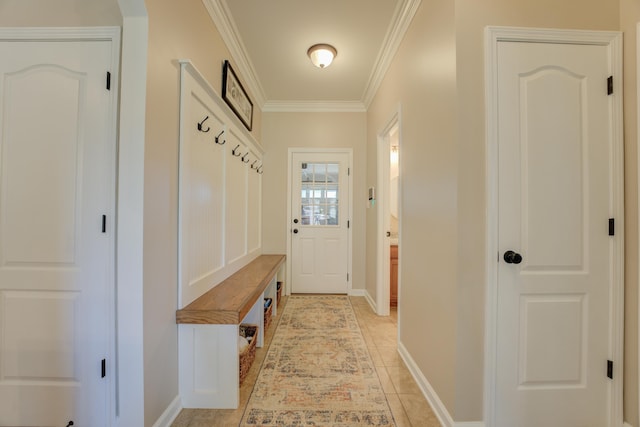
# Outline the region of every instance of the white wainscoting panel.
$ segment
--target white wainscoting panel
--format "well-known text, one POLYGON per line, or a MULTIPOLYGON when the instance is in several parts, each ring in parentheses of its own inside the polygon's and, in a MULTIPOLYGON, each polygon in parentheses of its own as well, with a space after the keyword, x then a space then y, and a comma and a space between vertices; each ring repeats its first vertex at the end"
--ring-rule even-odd
POLYGON ((261 232, 262 148, 217 93, 189 61, 180 61, 181 67, 179 193, 179 309, 184 307, 234 273, 261 254, 261 232))
POLYGON ((239 397, 238 376, 239 360, 238 351, 228 351, 229 348, 237 348, 238 338, 238 325, 213 325, 179 324, 179 387, 182 404, 184 408, 203 408, 218 409, 227 408, 234 409, 238 407, 239 397))

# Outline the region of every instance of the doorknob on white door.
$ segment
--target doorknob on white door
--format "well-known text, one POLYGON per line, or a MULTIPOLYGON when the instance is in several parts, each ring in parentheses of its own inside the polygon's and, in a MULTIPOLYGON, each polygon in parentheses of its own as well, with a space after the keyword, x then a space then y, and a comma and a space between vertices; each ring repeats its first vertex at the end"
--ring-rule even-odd
POLYGON ((511 264, 520 264, 522 261, 522 256, 519 254, 511 250, 507 250, 504 254, 503 258, 506 263, 511 264))

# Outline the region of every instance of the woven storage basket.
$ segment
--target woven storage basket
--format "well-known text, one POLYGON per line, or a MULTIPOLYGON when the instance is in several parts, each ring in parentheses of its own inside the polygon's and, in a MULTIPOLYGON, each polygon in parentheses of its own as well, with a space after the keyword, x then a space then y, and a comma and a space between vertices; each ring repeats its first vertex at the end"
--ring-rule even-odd
POLYGON ((282 299, 282 282, 277 282, 277 307, 280 307, 282 299))
MULTIPOLYGON (((271 303, 268 308, 265 309, 264 314, 264 330, 266 333, 266 331, 270 325, 272 317, 272 315, 273 303, 271 303)), ((271 300, 271 298, 266 298, 265 301, 267 300, 271 300)))
POLYGON ((255 358, 256 352, 256 345, 258 334, 258 326, 253 324, 239 324, 239 335, 246 338, 253 337, 249 344, 239 356, 239 384, 242 384, 248 373, 255 358))

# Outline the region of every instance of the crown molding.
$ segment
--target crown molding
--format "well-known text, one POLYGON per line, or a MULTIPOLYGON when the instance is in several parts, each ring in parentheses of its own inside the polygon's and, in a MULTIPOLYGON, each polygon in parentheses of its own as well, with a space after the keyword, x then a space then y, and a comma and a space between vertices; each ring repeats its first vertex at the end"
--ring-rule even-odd
POLYGON ((334 102, 314 101, 267 101, 267 97, 245 48, 231 14, 223 0, 202 0, 204 5, 220 34, 237 66, 238 71, 243 77, 247 87, 254 97, 257 105, 264 111, 269 112, 359 112, 367 110, 380 86, 389 67, 422 0, 403 0, 397 8, 378 55, 361 100, 357 101, 338 101, 334 102))
POLYGON ((366 112, 365 104, 359 101, 267 101, 264 105, 262 109, 263 112, 366 112))
POLYGON ((421 3, 421 0, 404 0, 397 9, 382 46, 377 58, 362 98, 362 102, 367 110, 370 105, 385 76, 388 69, 402 41, 417 10, 421 3))
POLYGON ((45 41, 74 39, 81 40, 114 40, 120 37, 121 31, 120 27, 114 26, 99 26, 97 27, 4 27, 0 28, 0 40, 47 40, 45 41))
POLYGON ((223 0, 202 0, 204 5, 212 20, 219 32, 237 66, 238 71, 242 76, 245 84, 255 99, 256 104, 262 109, 266 101, 266 95, 244 45, 240 37, 237 28, 229 10, 223 0))

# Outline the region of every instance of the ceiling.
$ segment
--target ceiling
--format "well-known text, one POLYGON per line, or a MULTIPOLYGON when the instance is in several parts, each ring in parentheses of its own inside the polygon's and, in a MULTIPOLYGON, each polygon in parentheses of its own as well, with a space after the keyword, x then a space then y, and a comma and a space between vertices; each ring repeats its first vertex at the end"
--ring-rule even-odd
POLYGON ((207 10, 230 50, 239 75, 263 111, 299 111, 303 110, 364 111, 372 99, 420 1, 413 0, 204 0, 207 10), (332 64, 323 70, 311 64, 306 52, 310 46, 318 43, 328 43, 335 47, 338 53, 332 64))

